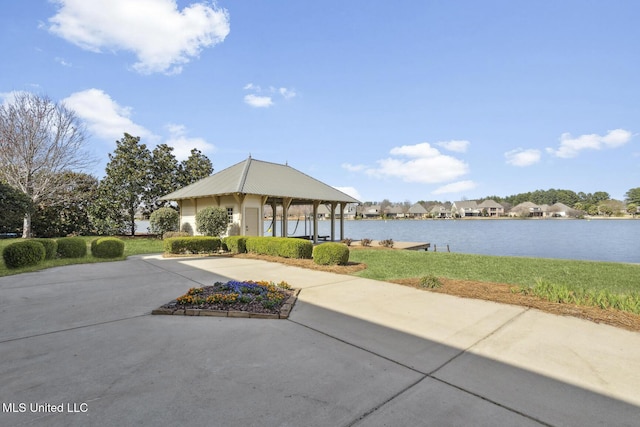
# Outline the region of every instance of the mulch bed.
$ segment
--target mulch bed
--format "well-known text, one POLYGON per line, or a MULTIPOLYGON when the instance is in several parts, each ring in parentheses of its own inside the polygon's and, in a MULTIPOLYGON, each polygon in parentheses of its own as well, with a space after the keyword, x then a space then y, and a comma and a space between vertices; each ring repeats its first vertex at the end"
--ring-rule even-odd
POLYGON ((152 311, 153 315, 175 315, 196 316, 229 317, 259 318, 268 319, 287 319, 296 301, 299 290, 295 289, 278 289, 276 292, 282 295, 282 300, 278 303, 266 306, 261 301, 254 299, 248 302, 239 301, 231 302, 210 302, 208 297, 233 294, 232 290, 221 289, 221 283, 217 283, 212 286, 206 286, 197 289, 199 293, 191 295, 198 298, 201 302, 193 303, 181 301, 190 294, 186 294, 152 311))

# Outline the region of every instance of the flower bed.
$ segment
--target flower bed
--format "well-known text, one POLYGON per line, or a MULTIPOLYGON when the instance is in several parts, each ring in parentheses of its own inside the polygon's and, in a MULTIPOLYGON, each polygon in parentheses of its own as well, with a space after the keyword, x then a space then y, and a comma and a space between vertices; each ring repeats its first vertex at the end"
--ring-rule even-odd
POLYGON ((264 281, 230 281, 225 283, 217 282, 212 285, 199 288, 192 288, 185 294, 153 311, 152 314, 184 315, 195 316, 251 317, 266 318, 287 318, 299 291, 291 289, 289 285, 283 281, 279 283, 264 281))

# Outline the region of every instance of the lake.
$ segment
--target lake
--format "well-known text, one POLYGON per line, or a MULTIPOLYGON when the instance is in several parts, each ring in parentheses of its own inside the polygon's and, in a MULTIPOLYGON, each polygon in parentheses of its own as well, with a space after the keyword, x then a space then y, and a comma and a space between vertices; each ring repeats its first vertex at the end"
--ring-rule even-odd
MULTIPOLYGON (((355 240, 366 238, 377 240, 392 239, 396 241, 431 243, 432 249, 435 244, 439 251, 446 251, 446 245, 453 252, 503 256, 517 256, 602 261, 640 263, 640 220, 586 220, 552 219, 508 220, 354 220, 344 221, 345 237, 355 240)), ((310 223, 303 220, 297 221, 289 221, 288 228, 290 236, 310 234, 310 223)), ((330 235, 330 220, 318 221, 318 235, 330 235)), ((339 222, 337 219, 335 236, 339 239, 339 222)), ((270 220, 265 222, 265 233, 271 224, 270 220)), ((279 224, 276 232, 280 235, 279 224)))

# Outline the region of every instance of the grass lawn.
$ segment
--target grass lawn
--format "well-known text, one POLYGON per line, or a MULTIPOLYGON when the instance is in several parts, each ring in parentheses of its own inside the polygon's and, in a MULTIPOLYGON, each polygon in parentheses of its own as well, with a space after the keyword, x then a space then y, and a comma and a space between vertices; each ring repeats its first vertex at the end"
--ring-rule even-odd
POLYGON ((367 268, 354 274, 358 276, 379 280, 389 280, 427 276, 431 275, 454 279, 502 283, 530 287, 542 281, 574 289, 606 290, 613 293, 622 294, 640 293, 640 265, 636 264, 515 257, 505 257, 439 252, 424 252, 400 250, 357 249, 350 252, 350 261, 367 264, 367 268))
MULTIPOLYGON (((125 258, 107 259, 96 258, 91 255, 90 246, 91 241, 99 237, 96 236, 83 236, 82 238, 87 242, 87 256, 83 258, 47 260, 36 266, 14 269, 8 269, 4 263, 4 259, 0 256, 0 276, 4 276, 39 270, 52 267, 74 264, 101 262, 106 262, 123 259, 125 258)), ((153 238, 144 238, 138 237, 134 238, 124 237, 125 247, 124 257, 133 255, 163 252, 162 240, 153 238)), ((0 254, 8 244, 17 241, 22 239, 0 239, 0 254)))

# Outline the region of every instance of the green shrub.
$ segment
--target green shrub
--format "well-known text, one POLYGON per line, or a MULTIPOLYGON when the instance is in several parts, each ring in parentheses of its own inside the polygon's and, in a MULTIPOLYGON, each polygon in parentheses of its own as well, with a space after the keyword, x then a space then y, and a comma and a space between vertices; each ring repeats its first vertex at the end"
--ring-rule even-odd
POLYGON ((307 240, 295 238, 280 238, 283 240, 279 243, 278 250, 278 256, 288 258, 307 259, 311 259, 313 250, 313 243, 307 240))
POLYGON ((312 257, 313 245, 310 241, 296 238, 272 237, 255 236, 257 237, 246 237, 246 251, 252 253, 291 258, 300 258, 309 259, 312 257))
POLYGON ((159 235, 161 236, 168 232, 174 232, 179 230, 179 213, 173 209, 168 207, 164 207, 158 209, 151 214, 150 219, 150 230, 152 234, 159 235))
POLYGON ((103 237, 93 240, 91 243, 91 252, 94 257, 101 258, 118 258, 123 257, 124 253, 124 242, 118 238, 112 237, 103 237))
POLYGON ((55 239, 30 239, 30 241, 39 242, 44 246, 45 250, 45 259, 54 259, 57 255, 57 251, 58 245, 55 239))
POLYGON ((85 257, 87 253, 87 247, 86 242, 82 238, 76 237, 66 237, 64 238, 57 239, 58 249, 57 248, 58 255, 62 258, 78 258, 85 257))
POLYGON ((14 242, 6 246, 3 251, 3 258, 7 268, 19 268, 27 266, 37 265, 45 259, 46 251, 42 243, 31 240, 14 242))
POLYGON ((165 253, 176 254, 187 254, 210 253, 216 252, 222 247, 222 242, 219 237, 203 236, 192 236, 188 237, 177 237, 169 238, 164 240, 164 249, 165 253))
POLYGON ((247 237, 243 236, 229 236, 222 240, 226 245, 228 250, 233 253, 247 253, 246 244, 247 237))
POLYGON ((192 235, 187 232, 179 231, 169 231, 164 233, 163 232, 162 238, 165 239, 175 237, 188 237, 192 235))
POLYGON ((216 236, 218 237, 225 233, 227 229, 228 219, 228 215, 226 209, 218 207, 206 207, 196 213, 196 230, 206 236, 216 236))
POLYGON ((346 245, 341 243, 333 243, 329 242, 316 246, 313 250, 313 257, 314 263, 321 265, 345 265, 348 263, 350 251, 346 245))
POLYGON ((267 255, 278 256, 277 245, 277 240, 281 238, 275 237, 252 236, 247 238, 245 243, 247 252, 252 253, 267 255))

